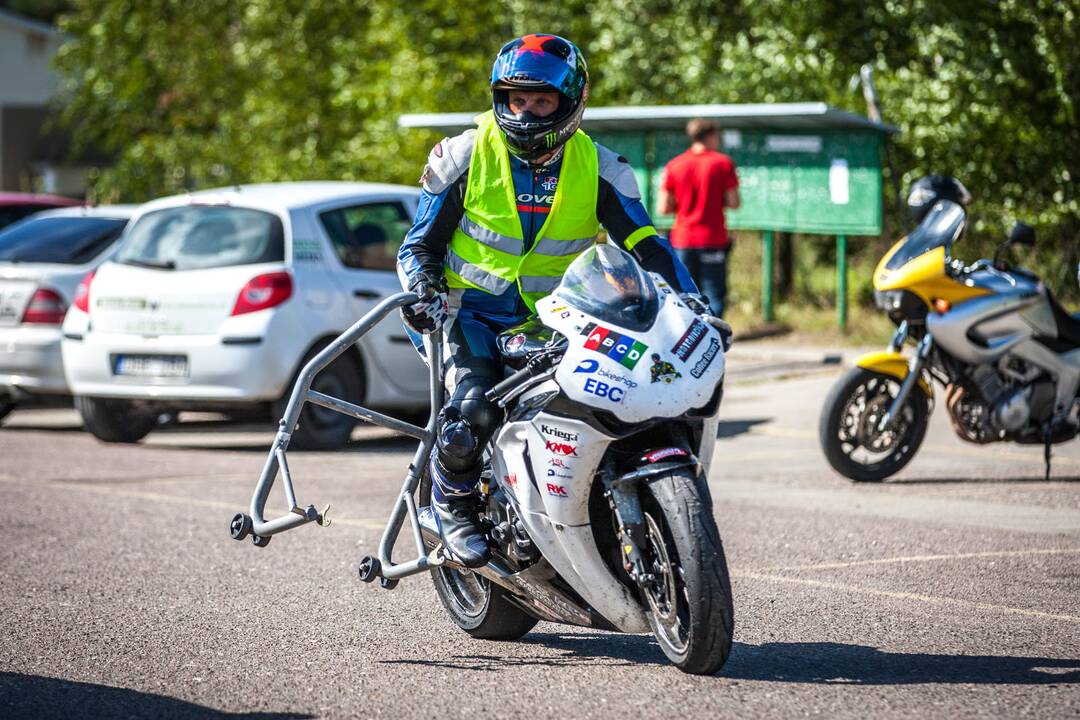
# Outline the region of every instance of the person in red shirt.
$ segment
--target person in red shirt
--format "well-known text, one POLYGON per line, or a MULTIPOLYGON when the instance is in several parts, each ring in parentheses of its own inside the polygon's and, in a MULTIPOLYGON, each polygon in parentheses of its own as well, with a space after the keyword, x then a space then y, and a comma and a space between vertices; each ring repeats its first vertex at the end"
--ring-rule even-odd
POLYGON ((666 215, 675 214, 675 222, 670 234, 670 242, 717 316, 723 316, 727 291, 727 263, 732 244, 725 222, 725 208, 736 209, 741 206, 735 165, 729 156, 719 151, 721 134, 719 126, 711 120, 693 119, 687 125, 686 131, 691 143, 690 148, 670 161, 664 169, 658 201, 660 213, 666 215))

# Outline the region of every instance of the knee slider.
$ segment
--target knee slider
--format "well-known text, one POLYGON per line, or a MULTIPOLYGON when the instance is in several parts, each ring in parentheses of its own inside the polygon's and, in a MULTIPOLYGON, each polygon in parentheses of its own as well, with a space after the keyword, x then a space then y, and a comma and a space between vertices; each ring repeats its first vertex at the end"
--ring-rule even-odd
MULTIPOLYGON (((474 463, 479 456, 480 444, 468 419, 455 407, 447 407, 442 411, 437 440, 440 456, 454 465, 474 463)), ((461 468, 450 468, 456 470, 461 468)))

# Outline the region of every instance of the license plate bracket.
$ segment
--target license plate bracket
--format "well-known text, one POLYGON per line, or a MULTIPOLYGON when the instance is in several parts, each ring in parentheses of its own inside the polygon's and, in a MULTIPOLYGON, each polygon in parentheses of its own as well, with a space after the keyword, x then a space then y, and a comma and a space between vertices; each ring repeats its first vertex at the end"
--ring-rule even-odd
POLYGON ((112 373, 116 376, 160 378, 189 378, 189 364, 187 355, 114 354, 111 358, 112 373))

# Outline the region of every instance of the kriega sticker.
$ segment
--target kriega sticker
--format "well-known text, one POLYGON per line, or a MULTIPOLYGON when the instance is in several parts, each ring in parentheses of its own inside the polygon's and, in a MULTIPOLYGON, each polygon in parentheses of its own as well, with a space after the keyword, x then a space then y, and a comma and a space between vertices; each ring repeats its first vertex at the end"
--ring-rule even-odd
POLYGON ((706 325, 696 317, 675 345, 671 350, 682 361, 686 362, 705 336, 707 331, 706 325))
POLYGON ((719 351, 720 343, 717 339, 711 338, 709 344, 701 357, 690 371, 692 376, 696 378, 701 378, 719 351))
POLYGON ((589 322, 581 333, 588 338, 585 344, 586 348, 605 355, 617 361, 629 369, 633 369, 642 357, 648 346, 631 337, 622 335, 604 327, 589 322))
POLYGON ((556 427, 543 424, 541 424, 541 430, 544 434, 559 438, 567 441, 574 442, 578 441, 579 437, 578 433, 569 432, 556 427))

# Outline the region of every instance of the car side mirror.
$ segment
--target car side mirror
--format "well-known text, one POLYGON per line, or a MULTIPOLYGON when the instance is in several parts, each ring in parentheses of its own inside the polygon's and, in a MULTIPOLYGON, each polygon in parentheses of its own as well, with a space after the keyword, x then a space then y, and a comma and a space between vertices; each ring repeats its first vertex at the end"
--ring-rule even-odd
POLYGON ((1030 247, 1034 246, 1036 241, 1035 232, 1033 228, 1021 222, 1017 221, 1012 226, 1009 237, 1009 242, 1012 244, 1022 245, 1030 247))

